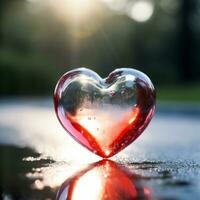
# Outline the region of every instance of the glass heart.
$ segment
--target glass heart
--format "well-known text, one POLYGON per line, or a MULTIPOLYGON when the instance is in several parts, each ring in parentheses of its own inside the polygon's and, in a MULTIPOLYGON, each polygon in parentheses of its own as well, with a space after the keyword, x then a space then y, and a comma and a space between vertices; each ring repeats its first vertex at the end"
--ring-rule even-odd
POLYGON ((155 110, 155 91, 153 85, 148 77, 143 73, 134 69, 124 68, 113 71, 107 78, 103 79, 94 72, 85 68, 80 68, 68 72, 61 77, 57 84, 54 95, 54 103, 57 116, 64 129, 71 134, 71 136, 81 144, 94 153, 105 158, 111 157, 126 147, 136 139, 143 131, 151 120, 155 110))
POLYGON ((62 185, 59 190, 57 194, 56 200, 81 200, 83 199, 92 200, 149 200, 153 199, 153 197, 151 189, 143 186, 140 175, 135 174, 126 168, 108 160, 103 160, 99 162, 92 165, 78 173, 74 176, 66 180, 62 185))

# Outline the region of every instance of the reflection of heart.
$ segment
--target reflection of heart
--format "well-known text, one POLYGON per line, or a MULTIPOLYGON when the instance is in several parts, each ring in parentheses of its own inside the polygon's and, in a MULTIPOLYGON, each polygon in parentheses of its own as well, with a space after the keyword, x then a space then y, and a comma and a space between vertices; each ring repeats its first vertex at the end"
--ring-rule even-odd
POLYGON ((113 156, 132 142, 142 133, 150 121, 154 113, 155 107, 155 93, 154 88, 149 78, 141 72, 131 69, 118 69, 112 72, 106 79, 102 79, 94 72, 88 69, 82 68, 70 71, 62 76, 56 87, 54 97, 55 110, 58 118, 63 127, 81 144, 97 155, 107 158, 113 156))
POLYGON ((103 160, 99 162, 92 165, 71 177, 64 182, 58 191, 56 199, 59 200, 80 200, 85 199, 90 200, 131 200, 148 200, 153 199, 152 192, 150 188, 144 187, 141 181, 141 177, 135 174, 126 168, 108 160, 103 160))

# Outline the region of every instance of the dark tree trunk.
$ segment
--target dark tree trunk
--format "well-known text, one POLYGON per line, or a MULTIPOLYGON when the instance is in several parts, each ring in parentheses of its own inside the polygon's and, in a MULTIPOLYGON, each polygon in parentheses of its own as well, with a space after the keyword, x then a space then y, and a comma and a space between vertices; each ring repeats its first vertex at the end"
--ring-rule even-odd
POLYGON ((180 29, 180 45, 181 49, 180 60, 180 66, 182 74, 181 75, 182 81, 188 82, 192 81, 193 77, 193 58, 194 53, 193 48, 194 47, 193 42, 193 34, 191 24, 191 18, 195 10, 197 0, 182 0, 181 18, 180 29))

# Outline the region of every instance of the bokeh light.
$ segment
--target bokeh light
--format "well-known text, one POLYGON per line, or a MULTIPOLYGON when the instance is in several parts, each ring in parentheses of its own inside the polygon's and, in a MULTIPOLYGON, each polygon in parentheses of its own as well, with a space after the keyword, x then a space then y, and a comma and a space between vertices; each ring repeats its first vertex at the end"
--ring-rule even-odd
POLYGON ((101 0, 104 2, 108 5, 108 7, 115 11, 122 13, 123 13, 126 7, 127 3, 127 1, 125 0, 101 0))
POLYGON ((127 12, 128 16, 134 20, 138 22, 145 22, 151 18, 153 14, 154 10, 154 5, 152 1, 142 0, 140 1, 136 1, 134 2, 128 7, 127 12))

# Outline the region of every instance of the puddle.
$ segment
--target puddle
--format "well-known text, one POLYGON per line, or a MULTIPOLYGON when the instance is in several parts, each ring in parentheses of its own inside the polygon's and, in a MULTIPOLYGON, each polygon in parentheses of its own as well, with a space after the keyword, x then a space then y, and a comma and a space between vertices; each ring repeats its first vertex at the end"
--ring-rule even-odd
MULTIPOLYGON (((66 134, 57 121, 52 105, 49 101, 34 101, 28 102, 19 100, 16 102, 11 101, 0 103, 0 155, 1 159, 0 172, 0 193, 3 200, 31 199, 46 200, 55 199, 58 191, 65 180, 73 176, 94 163, 100 159, 86 150, 76 143, 71 137, 66 134)), ((198 133, 200 132, 199 116, 181 115, 175 116, 168 113, 167 115, 158 113, 150 125, 135 143, 111 159, 134 174, 137 174, 143 185, 151 190, 151 198, 163 200, 173 200, 200 199, 200 148, 199 144, 200 136, 198 133)))

